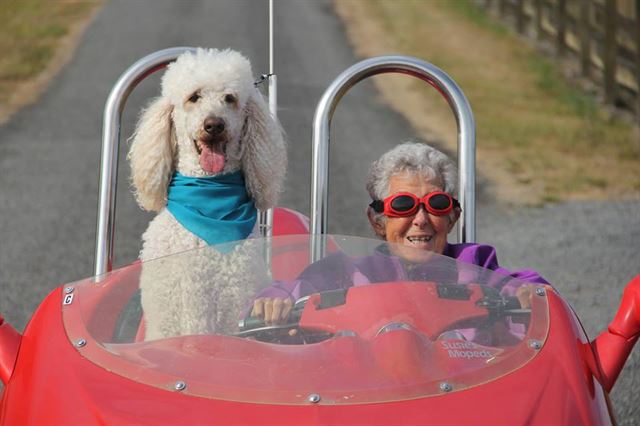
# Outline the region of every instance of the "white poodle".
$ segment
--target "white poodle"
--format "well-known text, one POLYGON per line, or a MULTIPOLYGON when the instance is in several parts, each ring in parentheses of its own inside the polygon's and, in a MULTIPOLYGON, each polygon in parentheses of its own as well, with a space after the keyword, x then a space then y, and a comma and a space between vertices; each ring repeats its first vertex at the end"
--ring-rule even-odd
MULTIPOLYGON (((244 56, 233 50, 199 49, 194 53, 185 53, 169 66, 162 79, 162 93, 142 114, 132 140, 129 156, 136 199, 143 209, 158 212, 143 235, 143 244, 140 259, 146 261, 220 242, 243 239, 248 236, 255 221, 255 208, 263 210, 274 206, 283 185, 286 166, 286 149, 280 125, 270 114, 263 98, 255 85, 250 63, 244 56), (235 177, 234 193, 241 192, 229 203, 225 186, 217 192, 201 192, 191 196, 192 187, 209 180, 224 179, 235 177), (198 224, 194 227, 180 217, 183 211, 196 216, 198 224), (210 222, 209 209, 212 205, 217 216, 210 222), (216 211, 229 207, 231 213, 216 211)), ((229 253, 221 253, 209 248, 188 252, 171 260, 157 261, 143 264, 140 286, 147 340, 178 335, 207 333, 216 331, 215 322, 229 324, 237 321, 237 307, 224 310, 220 307, 235 298, 237 303, 249 297, 267 276, 256 277, 255 266, 249 265, 247 256, 253 256, 254 243, 237 244, 229 253)))

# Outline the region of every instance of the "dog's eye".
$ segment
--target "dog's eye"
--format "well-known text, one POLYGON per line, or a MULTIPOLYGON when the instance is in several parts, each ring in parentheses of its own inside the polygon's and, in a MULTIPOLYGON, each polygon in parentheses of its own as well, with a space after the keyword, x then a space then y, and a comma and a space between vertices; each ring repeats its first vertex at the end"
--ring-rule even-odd
POLYGON ((201 97, 199 93, 195 92, 197 93, 193 93, 188 99, 188 101, 192 103, 196 103, 201 97))
POLYGON ((226 94, 224 97, 224 101, 228 104, 234 104, 237 102, 237 98, 232 94, 226 94))

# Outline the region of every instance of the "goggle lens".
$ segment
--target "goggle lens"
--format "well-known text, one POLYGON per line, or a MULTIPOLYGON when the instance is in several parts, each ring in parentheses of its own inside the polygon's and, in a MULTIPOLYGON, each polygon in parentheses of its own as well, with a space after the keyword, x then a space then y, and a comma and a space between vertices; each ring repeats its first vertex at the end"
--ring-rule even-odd
POLYGON ((440 211, 444 211, 450 209, 452 202, 452 198, 444 194, 435 194, 427 199, 428 204, 432 209, 440 211))
POLYGON ((393 210, 400 212, 405 212, 414 209, 416 203, 413 198, 406 195, 401 195, 394 198, 390 200, 390 205, 393 210))

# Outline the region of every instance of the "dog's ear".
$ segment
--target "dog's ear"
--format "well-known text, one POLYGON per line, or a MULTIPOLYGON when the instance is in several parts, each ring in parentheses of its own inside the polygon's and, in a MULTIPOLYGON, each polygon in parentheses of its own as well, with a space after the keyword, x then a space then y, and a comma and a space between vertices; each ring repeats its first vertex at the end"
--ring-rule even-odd
POLYGON ((170 102, 165 98, 161 97, 154 100, 142 113, 136 128, 128 155, 131 167, 131 178, 137 203, 144 209, 151 211, 159 211, 166 205, 167 189, 174 167, 173 161, 176 148, 175 138, 173 134, 171 116, 173 108, 170 102))
POLYGON ((265 101, 257 88, 247 102, 246 109, 246 120, 245 131, 242 141, 243 146, 242 163, 248 192, 253 199, 258 209, 265 210, 275 206, 283 187, 287 164, 287 155, 283 131, 278 121, 272 117, 265 101))

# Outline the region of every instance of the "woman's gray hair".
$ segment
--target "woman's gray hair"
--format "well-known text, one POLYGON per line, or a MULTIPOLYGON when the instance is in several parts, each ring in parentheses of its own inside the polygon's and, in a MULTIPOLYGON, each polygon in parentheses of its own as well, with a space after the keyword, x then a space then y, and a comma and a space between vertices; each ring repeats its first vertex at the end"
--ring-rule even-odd
MULTIPOLYGON (((429 181, 440 180, 443 186, 442 190, 455 197, 457 192, 457 168, 455 164, 447 155, 427 144, 415 142, 406 142, 398 145, 384 154, 370 166, 366 183, 366 187, 372 200, 382 200, 389 196, 390 180, 393 175, 406 172, 420 175, 429 181)), ((376 220, 380 221, 382 213, 374 213, 376 220)))

